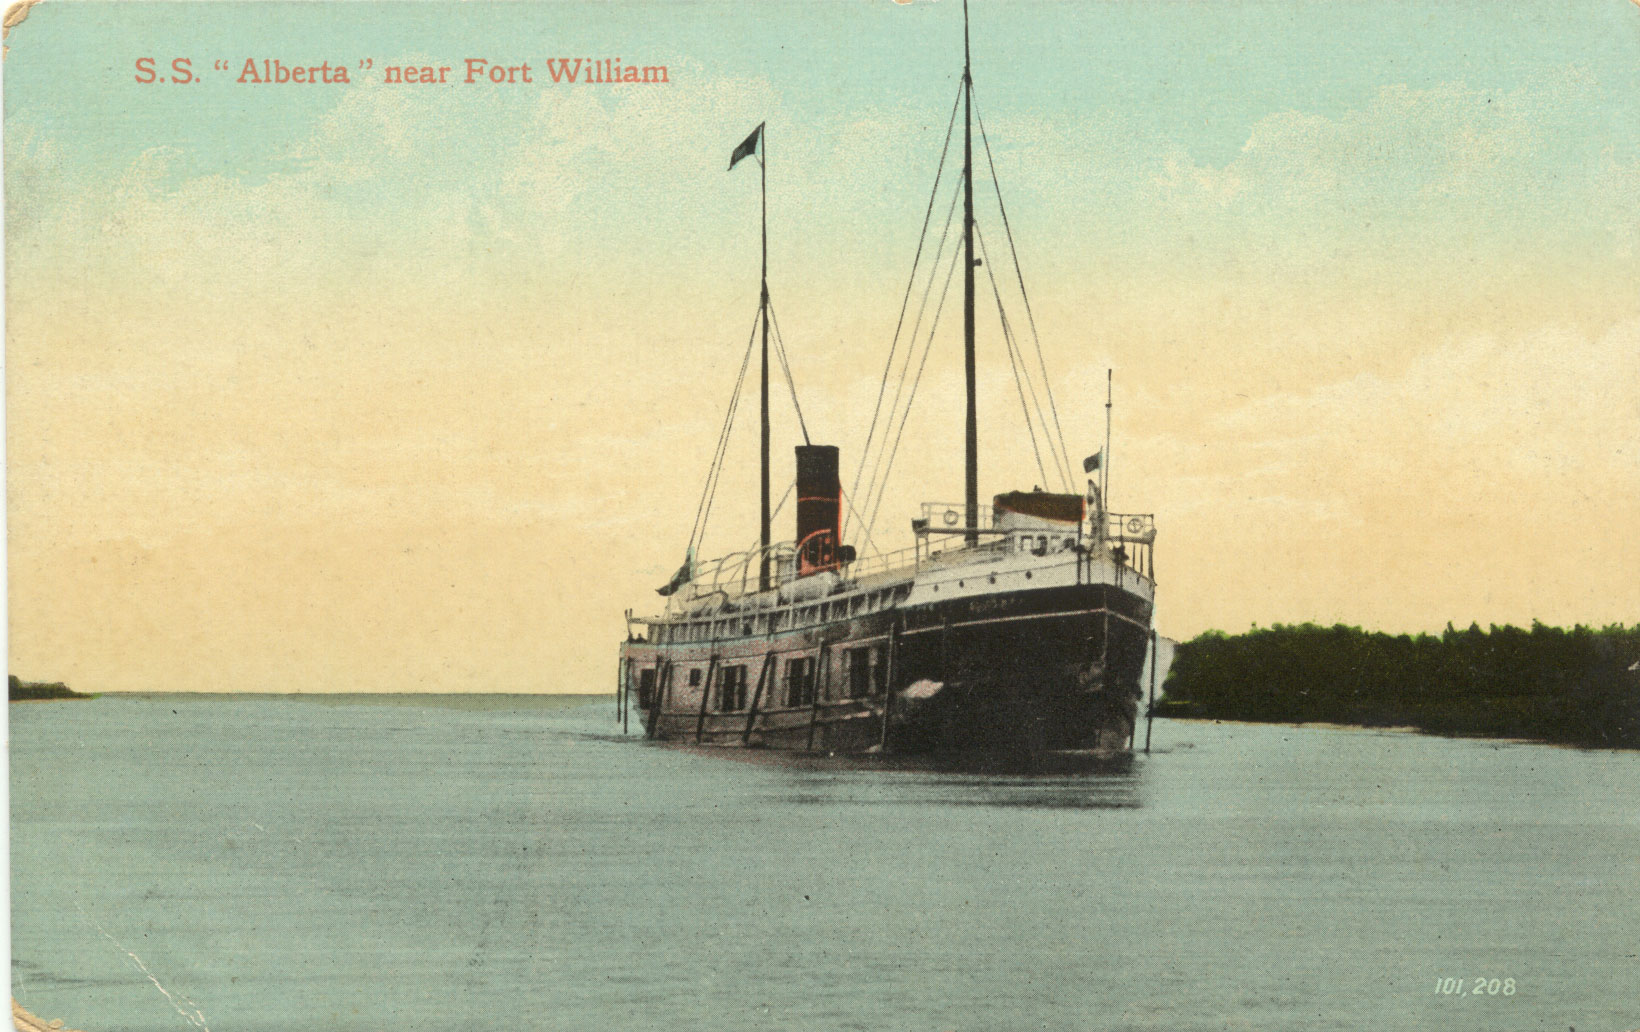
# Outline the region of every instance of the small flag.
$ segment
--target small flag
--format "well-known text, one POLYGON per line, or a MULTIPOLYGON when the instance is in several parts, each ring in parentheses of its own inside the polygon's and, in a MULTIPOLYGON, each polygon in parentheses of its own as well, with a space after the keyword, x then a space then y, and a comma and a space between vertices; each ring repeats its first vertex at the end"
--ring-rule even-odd
POLYGON ((681 587, 692 579, 692 558, 687 558, 665 586, 656 589, 658 594, 664 597, 669 597, 681 587))
POLYGON ((1091 473, 1099 469, 1102 461, 1102 449, 1084 459, 1083 465, 1084 473, 1091 473))
POLYGON ((736 147, 732 153, 729 165, 730 171, 741 159, 756 153, 764 126, 761 122, 742 143, 736 147))

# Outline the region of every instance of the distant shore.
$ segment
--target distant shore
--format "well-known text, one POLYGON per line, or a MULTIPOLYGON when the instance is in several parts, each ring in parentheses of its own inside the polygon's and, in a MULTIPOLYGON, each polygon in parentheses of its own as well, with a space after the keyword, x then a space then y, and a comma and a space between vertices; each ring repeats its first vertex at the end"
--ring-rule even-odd
POLYGON ((1395 636, 1343 626, 1323 627, 1308 624, 1260 629, 1236 636, 1211 631, 1180 645, 1155 714, 1161 717, 1412 730, 1452 736, 1533 741, 1597 748, 1640 748, 1640 627, 1554 629, 1537 623, 1529 630, 1512 627, 1449 629, 1441 635, 1395 636))
POLYGON ((9 678, 9 701, 42 701, 96 698, 94 694, 87 694, 74 691, 61 682, 26 682, 11 674, 9 678))

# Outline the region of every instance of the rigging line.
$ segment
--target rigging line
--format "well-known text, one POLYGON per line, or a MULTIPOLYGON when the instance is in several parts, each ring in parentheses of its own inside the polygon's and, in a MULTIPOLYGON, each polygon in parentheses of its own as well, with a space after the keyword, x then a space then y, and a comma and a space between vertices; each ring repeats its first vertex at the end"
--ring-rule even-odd
MULTIPOLYGON (((849 511, 853 512, 862 525, 864 525, 864 518, 855 507, 852 498, 847 494, 840 491, 849 511)), ((883 554, 880 548, 876 546, 872 537, 868 533, 864 535, 864 543, 880 556, 883 554)))
POLYGON ((688 549, 692 552, 703 535, 718 481, 721 477, 722 464, 734 418, 742 391, 757 331, 757 318, 754 317, 752 328, 720 433, 696 515, 689 542, 688 549))
POLYGON ((723 466, 734 418, 738 410, 738 403, 742 396, 745 379, 756 331, 756 321, 747 348, 725 418, 725 423, 710 470, 702 505, 697 514, 697 525, 692 531, 689 548, 694 550, 703 538, 718 485, 721 481, 723 466))
POLYGON ((866 529, 867 535, 874 526, 904 429, 908 421, 912 403, 929 355, 937 328, 961 252, 954 249, 951 264, 938 306, 923 350, 923 354, 895 435, 894 443, 879 481, 877 494, 866 529))
MULTIPOLYGON (((916 348, 916 338, 925 314, 933 283, 937 280, 938 265, 944 254, 945 244, 950 234, 957 202, 961 198, 964 176, 958 175, 940 242, 936 250, 925 292, 910 334, 911 343, 905 354, 905 362, 901 369, 885 430, 885 436, 879 446, 867 486, 865 498, 868 502, 881 485, 882 467, 886 445, 887 427, 893 425, 916 348)), ((867 457, 862 454, 862 468, 867 457)), ((953 243, 953 255, 957 247, 953 243)), ((945 300, 942 292, 941 305, 945 300)))
POLYGON ((801 409, 784 342, 777 317, 771 301, 768 309, 774 325, 778 356, 786 377, 794 407, 803 437, 805 445, 809 445, 811 441, 801 409))
MULTIPOLYGON (((791 496, 795 486, 795 479, 789 483, 780 500, 771 513, 771 521, 780 514, 784 506, 791 496)), ((760 544, 761 538, 758 539, 760 544)))
POLYGON ((935 178, 907 285, 888 357, 882 377, 871 423, 854 480, 850 492, 858 490, 860 477, 875 433, 888 378, 891 371, 904 318, 915 282, 922 252, 927 239, 927 233, 954 127, 955 116, 962 97, 964 87, 960 84, 948 122, 948 130, 937 167, 935 178))
MULTIPOLYGON (((1066 477, 1062 463, 1068 463, 1068 457, 1055 452, 1053 437, 1049 432, 1047 418, 1043 410, 1023 354, 1019 347, 1001 298, 999 286, 995 280, 983 234, 976 224, 976 233, 980 242, 980 250, 997 303, 1005 341, 1010 350, 1011 365, 1017 353, 1018 363, 1015 368, 1016 388, 1020 388, 1022 408, 1025 404, 1024 392, 1028 391, 1031 404, 1035 406, 1036 420, 1040 424, 1050 451, 1050 459, 1055 463, 1056 473, 1067 493, 1073 491, 1072 482, 1066 477)), ((1030 412, 1026 409, 1027 429, 1031 431, 1033 450, 1036 446, 1035 431, 1031 427, 1030 412)), ((1051 482, 1041 464, 1039 455, 1038 461, 1045 483, 1051 482)))
MULTIPOLYGON (((1025 387, 1030 384, 1027 370, 1021 370, 1024 363, 1023 355, 1019 353, 994 275, 983 235, 976 224, 976 231, 980 244, 980 251, 997 304, 1002 331, 1024 416, 1036 461, 1045 484, 1050 482, 1042 462, 1030 409, 1025 397, 1025 387)), ((1047 436, 1047 423, 1042 417, 1041 407, 1031 384, 1031 400, 1036 403, 1038 419, 1042 421, 1044 435, 1047 436)), ((1056 466, 1056 476, 1062 476, 1057 455, 1052 455, 1056 466)), ((1048 443, 1052 454, 1051 437, 1048 443)))
POLYGON ((960 256, 966 261, 965 252, 953 248, 952 261, 923 352, 895 437, 893 448, 889 451, 887 464, 883 469, 876 500, 872 508, 870 520, 865 529, 867 534, 874 525, 892 467, 910 412, 912 403, 930 352, 939 321, 960 256))
POLYGON ((710 511, 710 498, 716 493, 713 487, 715 479, 721 475, 721 464, 725 447, 743 388, 745 373, 748 366, 757 327, 757 319, 754 318, 751 334, 726 412, 724 422, 714 448, 713 455, 689 540, 688 548, 692 550, 696 546, 698 536, 703 533, 705 514, 710 511))
MULTIPOLYGON (((908 336, 909 342, 884 429, 884 437, 878 441, 878 450, 872 463, 872 474, 867 480, 865 499, 870 499, 878 483, 888 429, 893 425, 910 367, 915 355, 917 339, 934 283, 938 277, 938 266, 944 257, 946 241, 952 239, 951 232, 957 202, 961 198, 964 175, 959 173, 952 192, 952 198, 930 269, 929 276, 919 308, 908 336)), ((861 469, 870 457, 862 453, 861 469)), ((957 246, 953 239, 953 248, 957 246)))
POLYGON ((999 208, 1027 315, 1054 421, 1054 425, 1061 449, 1066 455, 1066 477, 1071 480, 1068 455, 1064 443, 1064 437, 1041 349, 1040 340, 1025 285, 1010 224, 1000 190, 1000 186, 982 119, 975 104, 975 117, 980 129, 995 192, 998 200, 999 208))
MULTIPOLYGON (((999 316, 1002 322, 1003 335, 1016 385, 1016 392, 1021 403, 1027 429, 1036 463, 1045 483, 1049 482, 1041 456, 1034 425, 1025 397, 1019 366, 1021 360, 1005 315, 998 296, 999 316)), ((992 286, 995 294, 995 284, 993 280, 992 286)), ((1060 474, 1057 467, 1056 475, 1060 474)))
MULTIPOLYGON (((779 502, 771 512, 771 522, 778 516, 795 488, 795 479, 788 485, 779 502)), ((745 552, 754 553, 761 551, 761 534, 745 552)), ((776 542, 770 546, 771 552, 780 544, 785 542, 776 542)))
MULTIPOLYGON (((1003 316, 1003 335, 1016 382, 1016 391, 1025 414, 1027 427, 1035 459, 1044 484, 1050 484, 1053 478, 1048 477, 1040 452, 1037 437, 1021 383, 1024 361, 1005 316, 1003 316)), ((1062 474, 1056 463, 1055 476, 1062 478, 1062 474)), ((1047 429, 1044 425, 1043 432, 1047 437, 1047 429)), ((1050 442, 1050 454, 1052 450, 1050 442)))

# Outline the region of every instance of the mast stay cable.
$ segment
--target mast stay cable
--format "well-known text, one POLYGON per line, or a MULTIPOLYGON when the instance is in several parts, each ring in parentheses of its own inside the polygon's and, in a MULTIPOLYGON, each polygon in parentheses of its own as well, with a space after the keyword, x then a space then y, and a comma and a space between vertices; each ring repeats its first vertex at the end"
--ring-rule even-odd
POLYGON ((769 304, 769 311, 775 332, 776 352, 784 372, 805 445, 809 445, 811 442, 798 398, 797 392, 777 314, 771 300, 769 304))
POLYGON ((923 353, 896 431, 892 449, 888 453, 887 462, 880 480, 876 499, 872 506, 869 519, 865 529, 868 534, 873 526, 882 502, 888 476, 892 468, 905 427, 910 415, 911 405, 932 347, 933 341, 954 274, 963 251, 953 248, 952 260, 928 336, 923 348, 923 353))
MULTIPOLYGON (((866 442, 862 449, 860 461, 850 491, 851 495, 857 492, 875 434, 888 379, 891 372, 906 311, 916 278, 949 147, 954 130, 955 117, 963 95, 964 84, 960 84, 948 121, 948 127, 917 247, 889 353, 880 383, 879 390, 866 442)), ((843 530, 847 531, 847 522, 845 518, 843 530)))
MULTIPOLYGON (((906 351, 884 429, 873 463, 862 508, 872 514, 871 519, 874 524, 876 509, 887 480, 887 471, 882 464, 888 453, 887 435, 899 409, 911 363, 915 357, 917 339, 934 283, 938 278, 938 267, 944 255, 957 204, 962 195, 963 177, 959 175, 952 192, 952 199, 941 237, 930 265, 929 276, 909 337, 910 343, 906 351), (874 494, 879 498, 876 503, 871 502, 874 494)), ((951 254, 955 255, 958 249, 954 244, 951 254)), ((940 305, 944 303, 945 295, 942 291, 940 305)), ((862 454, 862 467, 868 457, 862 454)), ((927 350, 925 346, 923 362, 926 362, 927 350)), ((949 285, 950 274, 948 273, 946 289, 949 285)), ((907 399, 907 414, 911 402, 907 399)))
MULTIPOLYGON (((848 510, 852 512, 863 528, 865 524, 864 517, 856 508, 853 499, 846 493, 840 492, 848 510)), ((872 551, 880 555, 884 554, 876 544, 867 530, 863 535, 863 544, 870 547, 872 551)))
POLYGON ((980 251, 997 304, 1002 333, 1009 357, 1026 422, 1026 427, 1044 484, 1051 482, 1042 462, 1030 406, 1035 406, 1036 422, 1040 423, 1050 451, 1050 458, 1055 466, 1055 476, 1059 477, 1067 493, 1074 491, 1071 482, 1065 479, 1058 455, 1054 453, 1048 422, 1029 372, 1028 365, 1018 343, 1001 297, 982 232, 976 223, 976 231, 980 244, 980 251), (1026 391, 1029 391, 1030 405, 1026 403, 1026 391))
POLYGON ((728 441, 744 384, 746 374, 756 337, 757 328, 761 313, 761 302, 759 312, 755 318, 743 358, 725 415, 696 514, 689 541, 687 555, 692 560, 696 548, 703 536, 722 470, 728 441))
MULTIPOLYGON (((777 518, 791 495, 795 488, 795 479, 788 485, 777 504, 771 512, 771 520, 777 518)), ((761 546, 761 539, 759 536, 744 552, 753 553, 759 550, 761 546)))
POLYGON ((1073 482, 1068 455, 1054 397, 1052 393, 1033 313, 1025 286, 1022 271, 1002 196, 987 135, 976 103, 975 118, 979 126, 988 164, 1013 262, 1025 307, 1051 412, 1065 471, 1067 484, 1073 482))

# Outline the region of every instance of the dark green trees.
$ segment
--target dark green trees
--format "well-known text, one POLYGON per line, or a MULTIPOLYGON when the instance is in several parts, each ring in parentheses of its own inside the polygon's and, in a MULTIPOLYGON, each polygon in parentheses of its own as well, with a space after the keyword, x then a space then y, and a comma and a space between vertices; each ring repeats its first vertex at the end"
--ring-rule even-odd
POLYGON ((1276 722, 1328 722, 1374 726, 1411 726, 1438 733, 1530 738, 1584 745, 1640 747, 1640 672, 1629 668, 1640 660, 1640 626, 1560 629, 1535 623, 1530 631, 1511 626, 1457 630, 1449 626, 1442 635, 1393 636, 1340 625, 1329 628, 1308 624, 1258 629, 1236 636, 1211 631, 1179 646, 1158 714, 1276 722))

